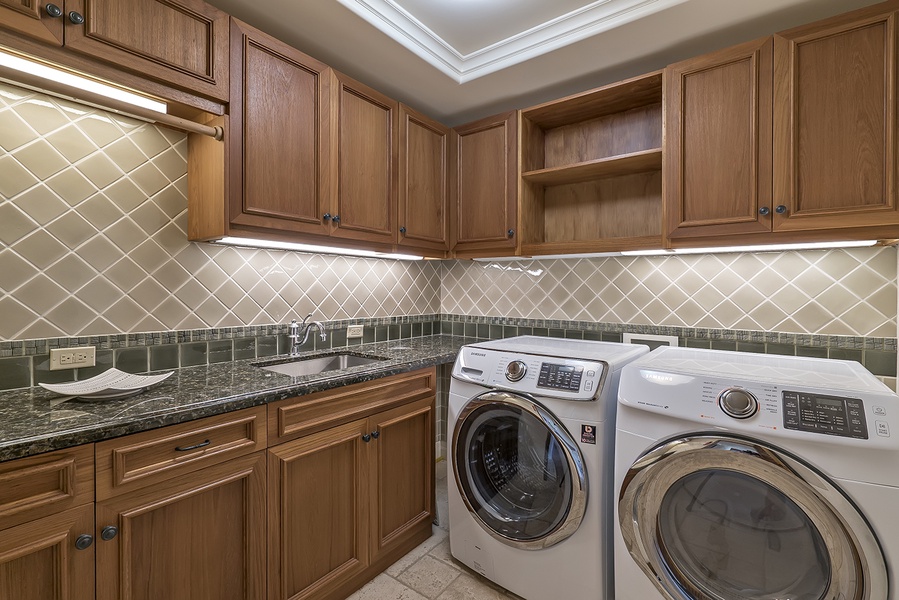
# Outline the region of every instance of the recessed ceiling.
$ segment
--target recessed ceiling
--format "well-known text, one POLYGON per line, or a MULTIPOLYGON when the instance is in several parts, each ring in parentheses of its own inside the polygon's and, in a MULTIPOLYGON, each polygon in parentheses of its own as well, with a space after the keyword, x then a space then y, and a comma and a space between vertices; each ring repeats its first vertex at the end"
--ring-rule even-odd
POLYGON ((344 5, 387 35, 459 83, 463 83, 522 62, 686 1, 682 0, 600 0, 592 2, 573 0, 448 0, 338 0, 344 5))
POLYGON ((451 126, 501 111, 525 107, 665 67, 670 63, 874 3, 878 0, 619 0, 367 0, 207 0, 215 6, 351 76, 451 126))

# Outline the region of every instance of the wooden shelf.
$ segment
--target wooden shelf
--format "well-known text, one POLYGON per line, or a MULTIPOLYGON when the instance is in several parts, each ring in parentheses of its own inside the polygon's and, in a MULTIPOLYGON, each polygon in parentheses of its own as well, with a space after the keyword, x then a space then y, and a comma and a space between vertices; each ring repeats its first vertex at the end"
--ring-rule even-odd
POLYGON ((566 166, 541 169, 522 173, 522 179, 528 182, 545 185, 558 185, 583 182, 601 178, 615 177, 659 170, 662 168, 662 148, 653 149, 589 161, 566 166))
POLYGON ((662 248, 662 235, 653 236, 608 238, 595 240, 557 242, 523 243, 521 249, 521 255, 526 256, 584 254, 641 250, 655 249, 662 248))

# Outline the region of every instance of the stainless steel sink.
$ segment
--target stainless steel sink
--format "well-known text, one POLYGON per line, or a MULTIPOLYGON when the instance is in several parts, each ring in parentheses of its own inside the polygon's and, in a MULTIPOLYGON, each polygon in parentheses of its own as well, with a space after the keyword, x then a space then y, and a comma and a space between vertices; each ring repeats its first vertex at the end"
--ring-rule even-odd
POLYGON ((263 369, 291 376, 302 376, 311 375, 375 363, 386 360, 386 358, 375 356, 366 356, 341 353, 322 356, 316 356, 305 358, 300 358, 290 361, 267 365, 259 364, 254 365, 263 369))

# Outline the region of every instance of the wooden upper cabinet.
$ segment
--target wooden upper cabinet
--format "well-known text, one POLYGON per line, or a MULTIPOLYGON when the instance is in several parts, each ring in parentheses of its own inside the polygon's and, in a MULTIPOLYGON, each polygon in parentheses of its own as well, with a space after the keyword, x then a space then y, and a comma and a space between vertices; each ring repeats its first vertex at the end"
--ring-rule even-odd
POLYGON ((448 250, 449 234, 449 223, 448 218, 451 162, 453 137, 451 129, 400 103, 399 110, 399 173, 397 223, 397 244, 402 247, 437 251, 436 255, 442 256, 448 250))
POLYGON ((33 0, 0 0, 0 25, 16 32, 116 66, 121 69, 217 100, 228 100, 228 15, 201 0, 59 0, 53 3, 33 0), (58 8, 61 16, 53 16, 51 4, 58 8))
MULTIPOLYGON (((0 26, 53 45, 63 45, 63 16, 55 17, 50 15, 44 7, 48 4, 43 0, 0 0, 0 26)), ((61 11, 64 6, 64 2, 59 1, 57 5, 61 11)))
POLYGON ((897 195, 897 50, 897 3, 889 3, 890 10, 879 5, 775 35, 774 92, 774 231, 784 231, 894 225, 899 223, 899 199, 897 195))
POLYGON ((456 155, 457 170, 454 179, 456 205, 452 223, 454 253, 459 257, 513 255, 517 249, 518 156, 518 127, 516 110, 454 128, 458 136, 456 155))
POLYGON ((665 72, 667 113, 665 147, 666 208, 667 236, 671 238, 771 231, 771 120, 773 40, 769 37, 670 65, 665 72))
MULTIPOLYGON (((328 210, 328 118, 331 72, 327 66, 260 31, 235 19, 231 28, 232 86, 228 142, 229 209, 227 219, 231 226, 247 229, 328 235, 328 225, 323 216, 328 210)), ((220 205, 221 201, 213 198, 210 203, 220 205)))
POLYGON ((331 189, 333 196, 330 215, 331 235, 343 238, 388 244, 394 243, 394 230, 397 183, 397 162, 396 123, 399 103, 377 91, 335 71, 332 80, 332 142, 331 189))

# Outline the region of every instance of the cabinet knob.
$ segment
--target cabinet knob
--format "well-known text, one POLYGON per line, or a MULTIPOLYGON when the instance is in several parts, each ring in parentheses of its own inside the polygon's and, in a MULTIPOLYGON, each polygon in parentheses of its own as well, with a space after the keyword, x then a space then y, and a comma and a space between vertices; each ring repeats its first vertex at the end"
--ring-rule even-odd
POLYGON ((331 218, 334 223, 338 223, 340 222, 340 218, 339 215, 335 215, 331 218))
POLYGON ((51 3, 45 5, 44 9, 47 15, 53 18, 61 17, 63 13, 62 9, 58 6, 51 3))
POLYGON ((75 545, 76 549, 81 550, 85 550, 89 548, 93 543, 93 539, 92 535, 86 534, 82 534, 76 538, 75 545))
POLYGON ((402 226, 404 227, 400 227, 399 231, 401 234, 405 234, 407 230, 406 227, 402 226))
POLYGON ((515 233, 514 229, 509 229, 507 232, 507 234, 509 238, 513 238, 515 233))
POLYGON ((787 211, 787 207, 784 205, 779 205, 775 208, 775 212, 778 214, 785 214, 787 211))
POLYGON ((370 442, 371 438, 371 435, 369 434, 363 434, 362 436, 362 440, 367 443, 370 442))
POLYGON ((770 213, 770 209, 768 207, 764 207, 764 206, 759 209, 759 214, 764 216, 769 214, 770 213))
POLYGON ((76 25, 82 25, 85 21, 84 16, 79 13, 75 11, 71 11, 68 15, 70 22, 76 25))
POLYGON ((332 217, 330 213, 325 213, 323 216, 323 220, 326 221, 332 220, 331 219, 332 217))
POLYGON ((117 527, 111 525, 104 527, 101 531, 101 538, 105 541, 109 541, 115 538, 118 533, 117 527))
POLYGON ((380 433, 378 430, 371 432, 371 437, 374 439, 378 439, 380 435, 380 433))

